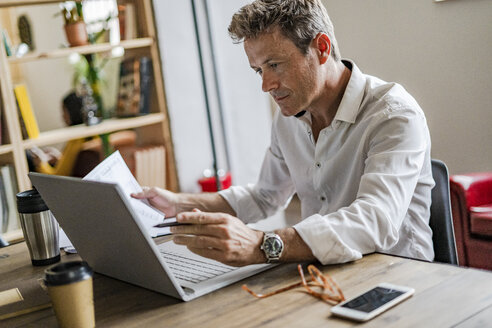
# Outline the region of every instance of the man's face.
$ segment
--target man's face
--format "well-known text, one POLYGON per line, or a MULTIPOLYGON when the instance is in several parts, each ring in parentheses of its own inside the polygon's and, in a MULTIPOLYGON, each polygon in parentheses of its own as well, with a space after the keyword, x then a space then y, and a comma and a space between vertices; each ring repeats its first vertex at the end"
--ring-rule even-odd
POLYGON ((246 39, 244 43, 244 48, 249 60, 251 66, 262 78, 262 91, 271 93, 270 94, 278 105, 283 115, 288 116, 294 115, 303 110, 308 110, 315 99, 320 87, 320 80, 317 67, 318 59, 312 48, 310 48, 305 56, 292 41, 281 34, 280 29, 276 28, 272 33, 264 33, 253 39, 246 39))

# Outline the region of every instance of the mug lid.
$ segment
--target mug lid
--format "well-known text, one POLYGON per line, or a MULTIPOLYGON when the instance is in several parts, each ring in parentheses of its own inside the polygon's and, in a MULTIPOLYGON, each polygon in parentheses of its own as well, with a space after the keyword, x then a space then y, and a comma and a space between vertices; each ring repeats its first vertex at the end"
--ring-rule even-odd
POLYGON ((89 266, 87 262, 83 261, 73 261, 69 262, 60 263, 45 270, 45 284, 48 286, 55 286, 68 284, 85 280, 90 279, 93 275, 93 270, 89 266))
POLYGON ((36 189, 32 189, 26 191, 20 192, 16 194, 17 204, 17 208, 19 213, 34 213, 41 212, 49 210, 47 206, 36 189))

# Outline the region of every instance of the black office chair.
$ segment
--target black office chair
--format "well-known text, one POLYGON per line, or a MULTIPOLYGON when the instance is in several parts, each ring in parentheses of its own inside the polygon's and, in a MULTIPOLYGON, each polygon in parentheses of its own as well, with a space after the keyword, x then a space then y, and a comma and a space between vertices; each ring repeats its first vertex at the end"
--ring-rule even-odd
POLYGON ((442 161, 438 160, 432 159, 432 173, 436 184, 432 191, 432 202, 430 210, 430 219, 429 224, 433 232, 433 241, 435 257, 433 261, 458 265, 456 247, 450 199, 449 184, 449 174, 446 166, 442 161))

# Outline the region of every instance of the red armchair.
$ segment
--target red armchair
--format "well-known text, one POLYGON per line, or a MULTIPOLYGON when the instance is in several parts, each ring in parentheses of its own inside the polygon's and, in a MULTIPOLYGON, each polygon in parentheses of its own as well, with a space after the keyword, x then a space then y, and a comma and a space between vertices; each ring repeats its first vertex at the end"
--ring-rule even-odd
POLYGON ((450 187, 452 210, 459 265, 492 270, 492 172, 486 173, 474 173, 450 176, 450 187))

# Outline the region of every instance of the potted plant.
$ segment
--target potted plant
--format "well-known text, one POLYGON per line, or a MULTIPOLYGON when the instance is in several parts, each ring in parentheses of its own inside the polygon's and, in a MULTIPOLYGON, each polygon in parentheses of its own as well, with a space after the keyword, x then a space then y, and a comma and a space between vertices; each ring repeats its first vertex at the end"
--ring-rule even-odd
POLYGON ((83 14, 82 6, 82 2, 76 2, 75 4, 71 2, 66 2, 61 4, 60 5, 61 9, 61 13, 63 17, 65 22, 65 26, 64 26, 67 39, 70 46, 80 46, 89 44, 89 39, 83 14))
MULTIPOLYGON (((84 122, 88 125, 98 124, 104 118, 109 117, 105 110, 100 92, 100 85, 102 82, 102 70, 107 60, 99 61, 96 54, 83 54, 75 68, 74 83, 74 87, 84 99, 84 106, 83 110, 84 122)), ((60 4, 61 12, 64 18, 65 24, 65 31, 68 43, 72 46, 81 46, 96 43, 98 39, 107 32, 107 25, 105 25, 101 31, 95 33, 89 34, 87 30, 83 12, 83 2, 75 2, 69 1, 60 4)), ((105 156, 109 155, 112 151, 109 141, 109 133, 100 135, 102 141, 104 154, 105 156)), ((106 23, 112 18, 109 17, 103 21, 106 23)))

